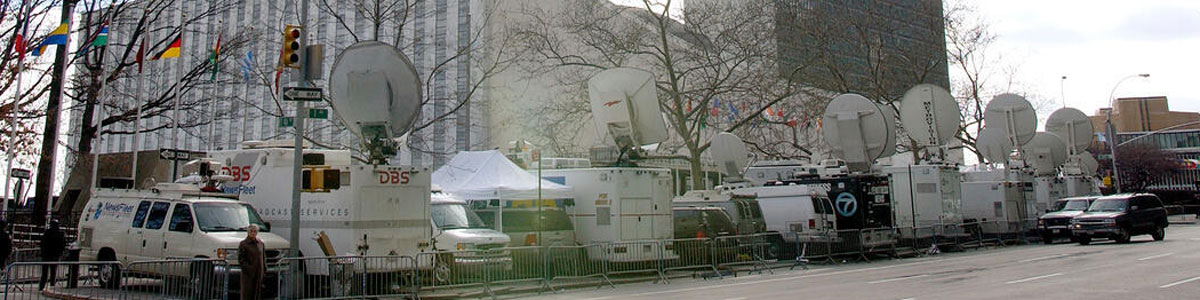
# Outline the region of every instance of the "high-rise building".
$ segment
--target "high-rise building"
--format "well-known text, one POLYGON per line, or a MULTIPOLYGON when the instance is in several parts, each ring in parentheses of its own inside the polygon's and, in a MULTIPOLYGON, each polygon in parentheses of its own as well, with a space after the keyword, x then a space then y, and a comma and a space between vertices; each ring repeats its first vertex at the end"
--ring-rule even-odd
MULTIPOLYGON (((158 106, 162 113, 142 120, 141 128, 152 131, 140 133, 136 146, 132 134, 106 135, 96 148, 99 153, 170 148, 198 151, 238 148, 242 141, 283 139, 291 140, 291 130, 280 126, 279 117, 294 115, 294 104, 280 99, 275 90, 275 69, 280 51, 284 24, 297 24, 298 8, 295 1, 181 1, 158 13, 165 15, 151 25, 150 42, 165 40, 179 21, 180 10, 189 18, 198 18, 184 29, 181 57, 146 62, 143 91, 137 89, 139 77, 136 70, 127 71, 104 91, 104 99, 121 110, 132 110, 136 103, 145 103, 160 97, 178 81, 181 66, 194 73, 192 67, 207 59, 219 35, 224 43, 220 71, 214 83, 207 73, 198 76, 199 84, 184 88, 180 117, 182 125, 177 143, 171 139, 171 104, 158 106), (249 78, 243 78, 242 60, 252 56, 249 78)), ((438 166, 457 151, 481 148, 488 140, 484 113, 486 104, 481 95, 462 106, 473 84, 470 54, 481 42, 478 37, 481 0, 428 0, 406 2, 375 15, 372 7, 362 7, 355 1, 310 1, 307 34, 309 44, 324 44, 324 74, 327 74, 342 49, 356 42, 373 39, 396 45, 414 64, 424 85, 425 104, 416 125, 425 127, 408 138, 411 148, 402 147, 396 161, 424 166, 438 166)), ((359 142, 331 114, 328 120, 307 120, 306 135, 316 146, 336 148, 358 146, 359 142)), ((116 17, 110 26, 108 53, 123 53, 130 45, 129 37, 137 24, 141 9, 128 9, 126 15, 116 17)), ((77 142, 83 110, 73 109, 69 114, 68 140, 73 145, 77 142)), ((134 123, 131 116, 105 129, 133 133, 134 123)), ((279 86, 294 86, 299 73, 289 69, 282 72, 279 86)), ((315 82, 317 87, 328 88, 328 77, 315 82)), ((117 55, 108 55, 109 64, 115 64, 117 55)), ((150 55, 161 50, 164 45, 149 50, 150 55)), ((315 107, 329 109, 328 103, 322 102, 315 107)))

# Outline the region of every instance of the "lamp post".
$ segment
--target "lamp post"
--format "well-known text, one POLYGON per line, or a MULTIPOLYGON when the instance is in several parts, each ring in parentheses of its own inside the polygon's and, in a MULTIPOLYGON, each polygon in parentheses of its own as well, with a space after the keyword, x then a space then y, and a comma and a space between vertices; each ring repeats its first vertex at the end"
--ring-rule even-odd
POLYGON ((1116 83, 1110 93, 1110 106, 1106 114, 1106 128, 1108 132, 1108 143, 1110 148, 1112 176, 1112 183, 1115 188, 1117 193, 1121 193, 1121 187, 1119 181, 1119 170, 1116 163, 1117 158, 1116 145, 1117 141, 1116 136, 1116 129, 1111 121, 1112 112, 1115 108, 1115 100, 1114 96, 1116 91, 1120 84, 1129 79, 1137 77, 1148 78, 1150 74, 1143 73, 1141 74, 1130 75, 1123 78, 1116 83))
POLYGON ((1064 108, 1067 107, 1066 102, 1067 102, 1065 96, 1065 81, 1067 78, 1067 76, 1063 75, 1060 80, 1060 97, 1062 104, 1064 108))

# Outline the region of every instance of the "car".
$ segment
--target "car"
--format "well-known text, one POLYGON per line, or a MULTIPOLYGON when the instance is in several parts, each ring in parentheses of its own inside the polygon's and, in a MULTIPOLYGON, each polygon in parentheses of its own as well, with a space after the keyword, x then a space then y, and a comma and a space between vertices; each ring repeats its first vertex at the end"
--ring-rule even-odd
POLYGON ((1038 232, 1045 244, 1052 244, 1056 238, 1071 237, 1072 233, 1068 227, 1073 217, 1083 214, 1088 208, 1099 196, 1083 196, 1081 197, 1075 197, 1063 198, 1056 201, 1046 214, 1044 214, 1038 218, 1037 227, 1038 232))
POLYGON ((1155 241, 1162 241, 1165 237, 1164 229, 1168 226, 1167 213, 1160 199, 1153 194, 1141 193, 1135 194, 1126 194, 1114 195, 1097 198, 1084 213, 1072 218, 1070 225, 1073 240, 1082 245, 1087 245, 1095 238, 1107 238, 1112 239, 1118 243, 1128 243, 1132 236, 1148 234, 1152 236, 1155 241))
POLYGON ((675 235, 678 238, 712 238, 724 236, 736 235, 736 228, 728 213, 723 208, 715 207, 707 207, 690 206, 686 207, 673 207, 675 235))

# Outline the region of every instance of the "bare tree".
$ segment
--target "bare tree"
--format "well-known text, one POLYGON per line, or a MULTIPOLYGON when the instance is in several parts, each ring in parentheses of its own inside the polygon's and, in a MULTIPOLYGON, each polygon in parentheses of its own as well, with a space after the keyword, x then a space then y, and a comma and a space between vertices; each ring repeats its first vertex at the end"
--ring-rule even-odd
MULTIPOLYGON (((1149 187, 1160 182, 1161 178, 1166 178, 1175 173, 1179 172, 1179 164, 1176 160, 1175 154, 1161 149, 1156 145, 1150 142, 1137 142, 1120 146, 1117 152, 1117 164, 1120 171, 1116 179, 1121 186, 1121 190, 1125 192, 1144 192, 1149 187)), ((1099 171, 1102 175, 1111 172, 1111 159, 1101 159, 1099 171)), ((1091 150, 1098 157, 1102 154, 1107 154, 1109 149, 1100 143, 1095 143, 1091 150)))
POLYGON ((20 60, 16 51, 4 51, 0 59, 0 95, 5 95, 0 105, 0 114, 3 118, 0 134, 0 150, 8 152, 10 134, 14 126, 9 121, 11 117, 15 117, 17 127, 15 147, 18 165, 29 165, 34 163, 32 156, 38 153, 39 134, 37 130, 43 126, 45 96, 50 92, 51 67, 32 55, 48 34, 59 23, 50 17, 50 12, 57 6, 62 6, 61 1, 53 0, 0 0, 0 9, 8 13, 0 15, 0 36, 6 36, 5 49, 17 49, 16 36, 24 30, 23 43, 24 60, 20 60), (19 69, 23 72, 20 92, 17 96, 17 75, 19 69), (14 104, 17 99, 21 100, 19 112, 14 113, 14 104), (18 61, 24 62, 22 67, 18 68, 18 61), (27 24, 28 28, 21 28, 27 24))
MULTIPOLYGON (((717 132, 756 128, 763 112, 780 104, 798 105, 809 90, 792 81, 802 67, 781 70, 774 43, 765 42, 774 39, 774 19, 762 17, 764 9, 773 9, 772 1, 690 1, 679 16, 671 16, 671 10, 677 1, 646 1, 637 7, 619 7, 605 1, 573 1, 556 10, 527 6, 522 9, 529 23, 520 25, 520 34, 526 43, 523 52, 529 55, 524 65, 536 74, 546 74, 561 83, 579 87, 587 77, 601 70, 617 67, 631 67, 645 69, 655 74, 660 106, 666 117, 672 136, 668 141, 659 145, 657 156, 682 159, 689 163, 693 187, 703 187, 702 153, 709 148, 710 137, 717 132)), ((551 103, 531 111, 548 127, 540 128, 541 135, 558 141, 548 143, 557 148, 575 147, 576 141, 562 141, 563 135, 571 137, 569 128, 582 129, 580 118, 588 115, 582 89, 570 89, 571 94, 546 100, 551 103)), ((802 149, 806 146, 797 144, 790 145, 802 149)))

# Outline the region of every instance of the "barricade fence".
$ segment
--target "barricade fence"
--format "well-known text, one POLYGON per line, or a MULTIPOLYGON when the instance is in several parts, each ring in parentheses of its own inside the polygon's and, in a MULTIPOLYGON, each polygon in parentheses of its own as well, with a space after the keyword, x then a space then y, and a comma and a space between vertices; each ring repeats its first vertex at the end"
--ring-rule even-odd
MULTIPOLYGON (((441 292, 493 294, 499 285, 512 290, 544 292, 565 286, 612 287, 615 280, 651 280, 664 283, 677 276, 701 276, 705 278, 722 278, 742 272, 771 272, 772 268, 801 266, 807 268, 808 263, 863 261, 886 258, 932 255, 941 252, 1029 243, 1039 240, 1035 220, 1011 221, 993 220, 911 227, 850 229, 657 240, 627 241, 576 245, 528 246, 427 252, 412 256, 342 256, 286 258, 269 265, 260 287, 263 296, 284 299, 412 298, 441 292)), ((124 264, 113 262, 36 262, 33 249, 19 249, 21 259, 6 266, 3 275, 4 299, 41 298, 38 285, 42 280, 56 292, 89 287, 87 296, 122 299, 180 298, 197 299, 223 299, 240 297, 240 269, 226 260, 212 259, 177 259, 140 261, 124 264)))

